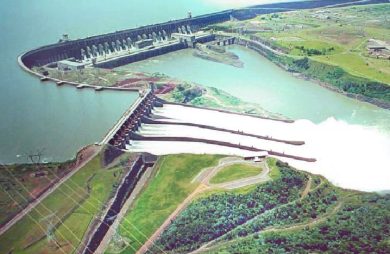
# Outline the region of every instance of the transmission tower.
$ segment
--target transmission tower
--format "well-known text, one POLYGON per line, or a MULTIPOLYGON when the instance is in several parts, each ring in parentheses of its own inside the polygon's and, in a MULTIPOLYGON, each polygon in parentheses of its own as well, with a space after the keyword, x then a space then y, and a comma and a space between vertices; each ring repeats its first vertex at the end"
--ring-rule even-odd
POLYGON ((45 224, 46 226, 46 236, 48 240, 48 244, 53 243, 55 244, 57 248, 61 248, 61 246, 58 241, 54 233, 55 231, 55 222, 56 212, 54 212, 40 219, 39 222, 45 224))

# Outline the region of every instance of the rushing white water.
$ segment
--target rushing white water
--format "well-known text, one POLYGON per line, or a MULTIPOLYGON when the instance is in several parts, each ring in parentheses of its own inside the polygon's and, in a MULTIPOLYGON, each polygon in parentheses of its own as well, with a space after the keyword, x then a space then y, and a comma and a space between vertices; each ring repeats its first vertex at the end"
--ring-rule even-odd
MULTIPOLYGON (((305 145, 296 146, 234 134, 195 127, 171 125, 144 125, 140 130, 140 134, 147 136, 186 137, 209 139, 233 143, 300 156, 314 158, 318 160, 314 163, 282 158, 280 159, 299 169, 322 175, 326 177, 338 186, 366 191, 373 191, 390 190, 390 138, 388 134, 374 128, 348 124, 342 121, 330 118, 318 124, 305 120, 298 120, 293 123, 287 123, 219 112, 171 105, 167 105, 154 111, 155 114, 167 117, 176 122, 188 122, 213 126, 217 127, 288 140, 305 141, 305 145)), ((254 153, 237 149, 208 144, 179 142, 138 141, 132 143, 128 150, 137 151, 145 151, 157 154, 193 153, 224 154, 244 156, 254 153)))

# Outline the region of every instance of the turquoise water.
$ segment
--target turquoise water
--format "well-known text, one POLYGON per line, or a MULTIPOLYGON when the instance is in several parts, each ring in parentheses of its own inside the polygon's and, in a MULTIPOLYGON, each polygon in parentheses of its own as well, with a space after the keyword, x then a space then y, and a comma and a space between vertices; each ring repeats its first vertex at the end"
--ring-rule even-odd
POLYGON ((388 134, 390 133, 390 111, 365 103, 358 101, 328 90, 310 81, 306 81, 295 77, 280 68, 260 55, 246 48, 238 46, 231 46, 230 50, 237 54, 244 63, 244 68, 238 68, 193 57, 191 50, 184 50, 130 65, 129 68, 150 72, 160 72, 177 78, 223 89, 231 94, 248 101, 257 103, 270 112, 277 112, 293 119, 307 119, 318 124, 331 117, 348 123, 376 128, 388 134))
POLYGON ((0 26, 1 36, 0 51, 1 55, 0 70, 0 163, 22 162, 27 159, 24 155, 45 147, 44 160, 62 161, 71 158, 80 147, 100 140, 107 131, 121 115, 133 102, 137 95, 131 93, 105 92, 96 93, 92 90, 86 90, 80 91, 70 87, 57 88, 53 83, 41 84, 38 79, 22 71, 17 64, 16 59, 23 52, 39 46, 57 42, 63 33, 68 33, 70 37, 74 39, 148 24, 166 21, 170 19, 185 17, 190 9, 194 15, 220 10, 223 6, 210 4, 206 1, 199 0, 185 1, 174 0, 156 1, 134 0, 127 1, 57 0, 41 0, 37 1, 23 0, 0 0, 0 26))
MULTIPOLYGON (((136 94, 104 91, 97 93, 92 90, 77 90, 71 87, 57 87, 51 83, 43 84, 36 78, 22 71, 17 64, 16 59, 21 53, 36 47, 56 42, 63 33, 68 33, 71 38, 75 39, 118 30, 185 17, 190 10, 194 16, 237 6, 238 1, 230 0, 168 0, 162 1, 130 0, 126 1, 114 0, 109 1, 77 0, 42 0, 38 1, 24 0, 0 0, 0 26, 1 36, 0 51, 1 55, 0 70, 0 163, 25 162, 25 155, 35 150, 45 148, 44 156, 46 160, 61 161, 71 158, 80 147, 100 140, 107 131, 120 116, 134 101, 136 94)), ((389 113, 369 105, 353 101, 325 90, 311 83, 294 79, 266 60, 243 49, 233 48, 247 64, 243 70, 194 58, 184 51, 174 55, 163 56, 156 64, 154 59, 146 68, 151 71, 160 71, 180 78, 218 87, 247 100, 257 102, 270 111, 279 112, 293 118, 306 118, 318 122, 330 116, 334 116, 352 123, 381 127, 389 126, 389 113)), ((243 0, 242 4, 253 4, 254 0, 243 0)))

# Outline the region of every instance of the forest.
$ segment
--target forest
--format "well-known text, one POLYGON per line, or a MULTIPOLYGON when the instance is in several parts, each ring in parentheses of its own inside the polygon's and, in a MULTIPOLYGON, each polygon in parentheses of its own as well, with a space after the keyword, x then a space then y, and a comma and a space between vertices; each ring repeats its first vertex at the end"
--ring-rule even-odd
POLYGON ((346 190, 334 186, 321 176, 314 175, 293 169, 287 164, 277 161, 276 165, 280 172, 280 176, 272 181, 259 185, 246 193, 234 192, 223 192, 203 197, 191 203, 172 223, 160 237, 155 247, 149 253, 159 252, 160 248, 173 253, 187 253, 198 249, 202 247, 201 252, 214 253, 298 253, 317 252, 340 253, 387 253, 390 248, 389 242, 390 230, 390 195, 382 195, 346 190))
POLYGON ((305 186, 308 179, 304 173, 291 170, 286 170, 285 164, 279 163, 281 173, 279 178, 274 181, 257 186, 253 191, 245 194, 238 194, 226 192, 221 194, 213 195, 199 200, 191 204, 172 224, 162 235, 158 243, 167 250, 173 250, 181 252, 189 251, 198 248, 201 244, 215 239, 221 236, 261 214, 276 207, 290 202, 299 198, 300 193, 305 186))

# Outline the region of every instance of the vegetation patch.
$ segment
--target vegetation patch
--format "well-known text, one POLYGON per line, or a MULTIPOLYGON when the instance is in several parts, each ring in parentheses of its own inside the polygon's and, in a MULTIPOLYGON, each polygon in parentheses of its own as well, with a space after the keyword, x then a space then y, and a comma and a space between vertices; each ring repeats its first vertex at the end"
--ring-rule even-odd
POLYGON ((266 57, 277 64, 291 71, 301 73, 305 76, 325 83, 336 90, 344 92, 349 96, 387 108, 390 104, 390 61, 386 58, 380 56, 368 48, 368 42, 377 41, 390 42, 390 24, 388 18, 388 14, 390 10, 390 4, 372 4, 374 5, 353 6, 338 8, 323 8, 311 10, 302 10, 291 12, 261 15, 251 20, 226 22, 212 28, 229 33, 233 33, 239 29, 244 32, 236 36, 246 38, 255 37, 264 44, 279 52, 278 55, 264 48, 263 52, 266 57))
POLYGON ((221 183, 228 182, 240 179, 254 176, 260 174, 262 170, 260 167, 244 164, 232 164, 234 165, 227 166, 220 170, 210 181, 210 183, 215 184, 221 183))
MULTIPOLYGON (((161 157, 157 165, 153 176, 145 190, 140 194, 132 208, 121 223, 118 234, 122 237, 116 237, 129 239, 129 246, 123 250, 123 253, 134 253, 155 231, 177 207, 200 183, 192 182, 193 178, 203 169, 208 167, 215 166, 222 157, 215 155, 186 155, 173 155, 161 157)), ((108 253, 113 253, 109 248, 108 253)))
POLYGON ((204 243, 218 238, 237 227, 251 220, 261 214, 278 206, 289 203, 299 198, 301 192, 304 188, 308 179, 305 174, 297 171, 291 170, 284 164, 277 162, 280 169, 281 176, 276 180, 264 183, 245 194, 230 192, 220 193, 197 200, 189 205, 177 218, 161 236, 157 244, 166 251, 172 251, 180 253, 186 253, 198 248, 204 243))
POLYGON ((312 220, 305 224, 300 224, 273 230, 266 230, 230 241, 224 242, 217 245, 205 253, 387 253, 390 248, 389 237, 389 223, 390 195, 382 196, 371 193, 363 193, 346 198, 342 206, 337 211, 331 212, 324 219, 312 220))
POLYGON ((340 67, 324 63, 312 59, 306 58, 302 58, 304 59, 294 60, 289 66, 290 71, 294 71, 302 73, 309 77, 314 78, 332 85, 344 92, 354 94, 367 96, 368 97, 382 100, 386 102, 390 102, 390 86, 385 84, 360 77, 351 74, 340 67))
POLYGON ((69 172, 69 168, 75 161, 70 161, 62 163, 53 163, 23 164, 0 166, 0 224, 6 223, 7 221, 21 210, 21 207, 24 207, 35 198, 40 195, 51 185, 51 181, 56 180, 56 176, 61 176, 69 172), (23 188, 19 183, 23 183, 23 188))
MULTIPOLYGON (((122 177, 130 167, 128 162, 132 159, 128 155, 126 162, 117 164, 108 170, 101 165, 102 157, 100 153, 88 163, 46 198, 34 209, 12 227, 4 234, 0 236, 0 253, 7 253, 11 252, 16 253, 62 253, 58 246, 59 244, 65 253, 72 253, 79 246, 93 219, 102 213, 105 204, 114 193, 122 177)), ((18 193, 14 193, 16 198, 18 193)))
POLYGON ((274 158, 268 158, 266 162, 270 170, 270 171, 269 175, 271 179, 276 180, 280 178, 281 174, 281 173, 278 166, 277 167, 277 162, 278 160, 274 158))
POLYGON ((185 103, 190 104, 196 106, 213 108, 218 109, 222 109, 229 110, 235 112, 257 115, 268 117, 279 118, 286 119, 280 115, 268 112, 262 108, 257 104, 245 102, 238 98, 231 95, 222 90, 212 87, 204 87, 196 84, 188 83, 184 83, 184 84, 176 86, 175 89, 166 94, 159 96, 162 98, 169 101, 179 103, 185 103))
POLYGON ((203 246, 207 247, 200 253, 387 253, 390 246, 389 242, 390 234, 390 195, 380 195, 373 193, 365 193, 337 188, 320 176, 297 171, 286 164, 275 160, 269 160, 269 165, 278 170, 275 180, 259 185, 247 193, 219 192, 196 200, 188 206, 164 232, 150 253, 160 253, 162 249, 169 253, 188 253, 203 246))

